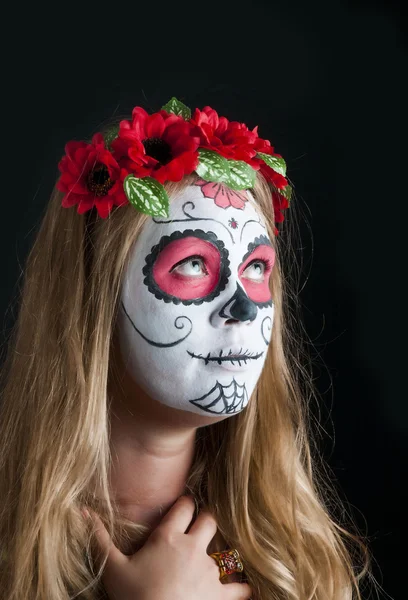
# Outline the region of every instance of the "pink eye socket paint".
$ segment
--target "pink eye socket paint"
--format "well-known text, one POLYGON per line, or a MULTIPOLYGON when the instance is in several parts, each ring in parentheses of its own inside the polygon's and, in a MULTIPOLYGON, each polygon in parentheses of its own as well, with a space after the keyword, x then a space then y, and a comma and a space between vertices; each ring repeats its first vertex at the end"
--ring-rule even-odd
POLYGON ((271 299, 271 295, 269 287, 269 280, 276 256, 275 251, 271 246, 262 244, 257 246, 253 251, 239 267, 238 275, 243 286, 250 299, 257 303, 261 303, 266 302, 271 299), (252 280, 245 276, 245 271, 251 263, 256 262, 256 258, 260 262, 265 262, 265 269, 263 279, 259 280, 252 280))
POLYGON ((167 294, 186 300, 204 297, 213 292, 219 282, 221 257, 219 251, 212 243, 202 239, 192 236, 171 241, 159 254, 153 266, 153 278, 160 289, 167 294), (191 258, 196 258, 200 256, 205 266, 206 274, 200 277, 185 275, 173 267, 191 258))

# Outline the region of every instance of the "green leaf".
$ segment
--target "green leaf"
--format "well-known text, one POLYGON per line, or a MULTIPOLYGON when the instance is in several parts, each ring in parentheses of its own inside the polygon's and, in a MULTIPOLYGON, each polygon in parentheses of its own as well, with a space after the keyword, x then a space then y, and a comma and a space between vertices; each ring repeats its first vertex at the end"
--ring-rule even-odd
POLYGON ((173 113, 177 115, 182 117, 183 119, 188 120, 191 118, 191 109, 181 102, 174 97, 172 97, 163 107, 162 105, 162 109, 169 113, 173 113))
POLYGON ((124 180, 124 191, 130 203, 140 212, 154 216, 168 217, 169 199, 166 191, 163 185, 153 178, 149 177, 137 178, 132 175, 128 175, 124 180))
POLYGON ((278 157, 269 155, 265 153, 258 152, 256 156, 261 159, 270 167, 275 171, 283 176, 286 176, 286 164, 283 158, 278 157))
POLYGON ((251 188, 254 186, 256 175, 256 171, 249 165, 245 161, 233 160, 228 160, 229 172, 228 178, 225 181, 226 185, 228 185, 231 189, 238 190, 251 188))
POLYGON ((199 148, 199 163, 196 169, 197 174, 206 181, 225 182, 230 175, 229 170, 228 160, 212 150, 202 149, 199 148))
POLYGON ((113 140, 117 138, 119 131, 119 125, 114 125, 108 129, 103 135, 104 140, 106 148, 111 151, 110 145, 113 140))
POLYGON ((278 193, 285 197, 288 201, 290 205, 290 203, 292 194, 292 187, 289 185, 288 185, 283 188, 278 190, 278 193))

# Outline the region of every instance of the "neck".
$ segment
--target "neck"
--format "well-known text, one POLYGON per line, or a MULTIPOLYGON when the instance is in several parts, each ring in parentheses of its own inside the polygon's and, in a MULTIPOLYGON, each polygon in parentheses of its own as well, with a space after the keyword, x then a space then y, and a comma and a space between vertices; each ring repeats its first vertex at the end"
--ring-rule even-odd
POLYGON ((176 428, 160 421, 148 418, 137 410, 133 414, 126 405, 116 404, 111 413, 111 453, 112 457, 110 479, 114 499, 123 508, 140 514, 160 511, 161 506, 165 510, 171 506, 183 492, 193 459, 195 446, 196 430, 182 427, 176 428))
POLYGON ((122 510, 123 515, 134 521, 153 526, 158 523, 177 498, 184 493, 186 481, 193 462, 197 428, 194 424, 194 415, 164 405, 150 398, 133 380, 120 361, 120 357, 117 353, 108 389, 111 402, 110 409, 110 447, 112 459, 110 469, 110 481, 112 497, 122 510))

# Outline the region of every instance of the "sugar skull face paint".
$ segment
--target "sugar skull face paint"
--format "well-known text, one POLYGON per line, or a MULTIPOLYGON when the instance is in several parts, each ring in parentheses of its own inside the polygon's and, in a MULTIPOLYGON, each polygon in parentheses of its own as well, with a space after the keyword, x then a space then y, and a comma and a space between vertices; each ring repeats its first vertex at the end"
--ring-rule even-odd
POLYGON ((204 196, 205 188, 193 184, 171 201, 169 219, 149 218, 134 246, 124 275, 118 321, 118 329, 121 351, 133 379, 154 399, 171 407, 208 416, 233 415, 243 410, 247 404, 263 368, 273 324, 274 306, 269 287, 269 280, 275 261, 275 252, 260 215, 246 198, 250 198, 249 192, 241 192, 234 206, 234 193, 230 189, 228 206, 211 197, 204 196))

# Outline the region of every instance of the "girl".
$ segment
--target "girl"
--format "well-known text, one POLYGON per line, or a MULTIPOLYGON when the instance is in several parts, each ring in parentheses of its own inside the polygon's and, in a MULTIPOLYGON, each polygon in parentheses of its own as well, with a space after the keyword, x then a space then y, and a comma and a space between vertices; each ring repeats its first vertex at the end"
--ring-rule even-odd
MULTIPOLYGON (((203 528, 202 514, 212 517, 216 525, 202 542, 203 574, 213 564, 223 570, 215 552, 236 551, 232 574, 222 577, 223 586, 207 588, 207 597, 232 598, 311 600, 347 600, 361 597, 359 580, 368 572, 368 553, 362 540, 334 518, 334 507, 340 503, 330 488, 322 461, 313 449, 309 410, 313 389, 295 315, 296 301, 290 231, 277 235, 291 197, 284 160, 256 130, 218 116, 210 107, 192 112, 175 98, 153 115, 136 106, 130 118, 108 124, 88 142, 69 142, 59 166, 61 173, 27 262, 20 308, 3 371, 0 422, 0 532, 1 546, 0 597, 12 600, 54 600, 110 598, 159 598, 154 579, 144 568, 156 559, 151 534, 178 518, 180 548, 191 518, 203 528), (137 557, 150 548, 147 562, 132 571, 132 562, 117 570, 121 557, 137 557), (197 512, 181 516, 179 498, 187 493, 194 498, 197 512), (83 508, 87 508, 92 519, 83 519, 83 508)), ((166 572, 169 593, 173 598, 182 574, 174 567, 166 572)), ((204 582, 198 576, 196 600, 205 597, 204 582)), ((187 577, 181 588, 190 599, 187 577)), ((156 572, 167 567, 157 559, 156 572)), ((201 572, 195 560, 194 577, 201 572)))

